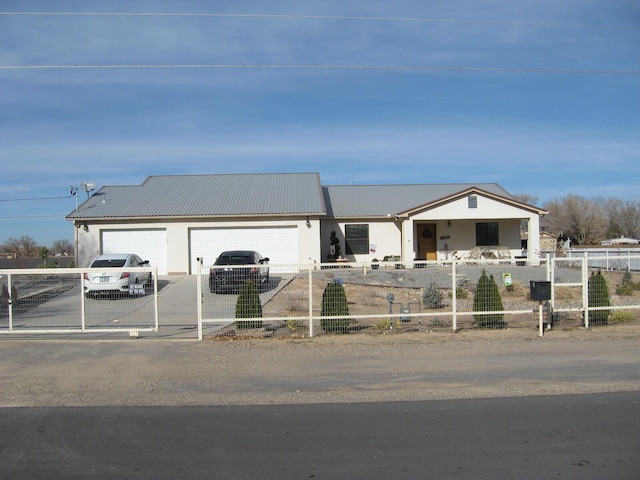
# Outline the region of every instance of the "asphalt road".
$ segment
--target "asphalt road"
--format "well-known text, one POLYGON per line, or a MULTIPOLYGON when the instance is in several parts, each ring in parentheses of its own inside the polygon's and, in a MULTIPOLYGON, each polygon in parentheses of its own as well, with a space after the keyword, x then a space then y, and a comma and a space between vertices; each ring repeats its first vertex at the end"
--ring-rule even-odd
POLYGON ((256 478, 293 479, 508 479, 539 479, 548 478, 637 480, 640 476, 640 396, 637 392, 600 394, 440 401, 224 407, 46 408, 0 409, 0 478, 63 478, 130 479, 199 478, 233 479, 256 478))

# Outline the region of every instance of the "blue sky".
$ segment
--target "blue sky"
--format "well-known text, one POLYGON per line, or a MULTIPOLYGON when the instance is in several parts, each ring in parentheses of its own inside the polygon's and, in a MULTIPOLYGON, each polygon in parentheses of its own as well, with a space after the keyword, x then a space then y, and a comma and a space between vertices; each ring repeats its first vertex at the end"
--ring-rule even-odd
MULTIPOLYGON (((56 239, 73 239, 73 226, 63 218, 76 206, 69 187, 92 181, 96 186, 141 184, 148 175, 214 173, 319 172, 324 184, 496 182, 512 193, 536 196, 538 205, 567 194, 640 200, 640 4, 633 0, 543 0, 247 1, 4 1, 0 3, 0 199, 0 242, 27 234, 47 247, 56 239), (172 13, 176 15, 107 15, 103 13, 172 13), (77 15, 17 15, 8 13, 73 13, 77 15), (59 67, 111 66, 120 68, 63 68, 59 67), (121 68, 134 65, 169 68, 121 68)), ((77 200, 87 199, 81 190, 77 200)))

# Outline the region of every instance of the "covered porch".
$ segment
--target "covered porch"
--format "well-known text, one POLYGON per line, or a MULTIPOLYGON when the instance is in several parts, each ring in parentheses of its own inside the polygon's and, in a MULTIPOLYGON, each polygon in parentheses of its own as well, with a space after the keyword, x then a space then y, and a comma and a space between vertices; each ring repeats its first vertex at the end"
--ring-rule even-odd
POLYGON ((493 260, 510 263, 525 259, 530 264, 538 264, 540 260, 538 253, 540 249, 539 235, 531 235, 529 248, 523 253, 521 245, 520 229, 521 223, 526 220, 529 232, 539 232, 539 217, 535 215, 528 218, 498 219, 464 219, 448 220, 408 219, 402 222, 402 240, 403 250, 401 254, 402 261, 420 261, 440 263, 455 259, 480 260, 493 260))

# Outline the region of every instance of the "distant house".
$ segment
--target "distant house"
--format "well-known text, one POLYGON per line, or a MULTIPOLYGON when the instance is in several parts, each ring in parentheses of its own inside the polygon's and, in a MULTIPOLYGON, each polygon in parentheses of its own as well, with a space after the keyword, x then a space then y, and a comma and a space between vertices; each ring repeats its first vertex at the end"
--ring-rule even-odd
POLYGON ((286 173, 282 174, 235 174, 150 176, 140 185, 102 187, 66 217, 75 227, 79 267, 87 267, 94 257, 102 253, 130 252, 138 254, 158 268, 160 274, 197 272, 198 258, 209 266, 224 249, 256 249, 275 263, 295 264, 334 261, 331 237, 334 232, 344 260, 363 262, 392 257, 408 262, 415 260, 440 261, 467 254, 475 247, 506 250, 514 257, 521 254, 520 225, 525 221, 529 232, 535 232, 529 249, 532 262, 538 260, 540 217, 548 212, 537 207, 520 202, 496 183, 470 184, 345 185, 322 186, 318 173, 286 173))
POLYGON ((601 241, 601 246, 635 246, 640 244, 640 241, 638 240, 621 236, 621 237, 609 239, 601 241))

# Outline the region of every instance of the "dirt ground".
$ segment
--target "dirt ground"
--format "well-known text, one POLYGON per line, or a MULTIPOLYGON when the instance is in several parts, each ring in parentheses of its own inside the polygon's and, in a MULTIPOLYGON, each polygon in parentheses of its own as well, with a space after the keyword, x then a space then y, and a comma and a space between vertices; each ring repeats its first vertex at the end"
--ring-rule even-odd
POLYGON ((310 338, 256 339, 229 338, 199 342, 146 339, 116 340, 40 340, 0 339, 0 407, 208 405, 286 404, 422 400, 626 391, 640 391, 640 322, 633 321, 623 324, 591 328, 553 329, 540 338, 535 329, 436 331, 367 335, 327 335, 310 338))

